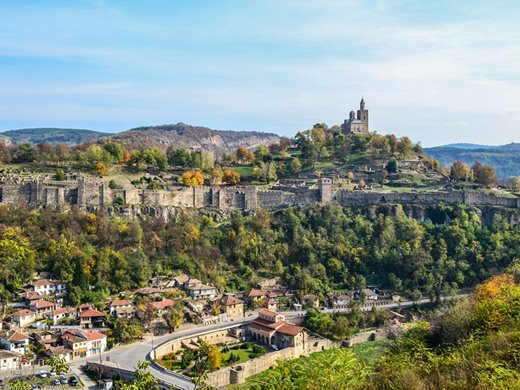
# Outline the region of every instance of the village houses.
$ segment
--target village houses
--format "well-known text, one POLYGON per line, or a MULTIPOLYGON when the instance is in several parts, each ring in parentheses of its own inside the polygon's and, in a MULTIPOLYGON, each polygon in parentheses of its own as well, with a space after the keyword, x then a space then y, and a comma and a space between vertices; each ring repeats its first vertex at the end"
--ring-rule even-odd
POLYGON ((19 353, 23 355, 26 351, 29 344, 29 337, 27 334, 19 332, 15 330, 10 331, 4 336, 0 338, 0 343, 3 347, 7 351, 19 353))

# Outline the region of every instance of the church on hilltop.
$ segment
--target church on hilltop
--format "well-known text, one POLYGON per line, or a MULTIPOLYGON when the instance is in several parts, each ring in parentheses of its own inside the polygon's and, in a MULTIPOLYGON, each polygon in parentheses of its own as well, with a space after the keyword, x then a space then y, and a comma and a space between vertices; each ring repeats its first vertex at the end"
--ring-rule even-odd
POLYGON ((357 112, 357 116, 353 109, 349 115, 349 119, 345 119, 344 123, 340 126, 343 133, 348 135, 355 134, 361 134, 369 132, 368 111, 365 107, 365 103, 363 97, 360 102, 360 108, 357 112))

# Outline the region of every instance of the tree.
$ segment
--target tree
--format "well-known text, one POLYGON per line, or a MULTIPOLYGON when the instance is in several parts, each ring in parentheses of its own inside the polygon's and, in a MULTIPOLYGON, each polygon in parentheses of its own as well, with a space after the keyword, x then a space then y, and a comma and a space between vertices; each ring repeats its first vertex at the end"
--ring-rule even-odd
POLYGON ((57 356, 53 356, 45 360, 46 364, 50 366, 52 371, 65 373, 69 371, 69 365, 65 360, 64 358, 57 356))
POLYGON ((201 171, 196 170, 192 170, 190 171, 184 172, 181 177, 183 184, 190 186, 200 186, 204 184, 204 176, 201 171))
POLYGON ((470 179, 471 175, 470 167, 466 164, 465 164, 458 160, 454 161, 450 169, 450 178, 457 180, 466 180, 470 179))
POLYGON ((209 366, 210 370, 216 370, 220 368, 221 364, 221 360, 222 358, 220 350, 217 345, 213 344, 209 346, 208 355, 209 366))
POLYGON ((228 183, 229 184, 238 184, 240 181, 240 174, 234 170, 228 169, 227 169, 223 171, 223 175, 222 177, 224 182, 228 183))
POLYGON ((511 189, 516 192, 520 192, 520 176, 516 176, 516 177, 511 178, 511 189))
POLYGON ((9 290, 13 292, 17 288, 21 287, 25 283, 32 277, 36 263, 36 252, 31 248, 30 241, 22 233, 22 229, 9 227, 0 232, 0 283, 9 290))
POLYGON ((154 375, 147 370, 151 362, 139 362, 138 366, 134 372, 134 379, 129 383, 119 385, 119 390, 159 390, 159 380, 153 376, 154 375))
POLYGON ((294 158, 291 162, 290 168, 292 173, 294 174, 298 174, 301 170, 302 169, 302 165, 301 161, 297 158, 294 158))
POLYGON ((386 171, 388 171, 388 173, 396 173, 398 170, 398 164, 396 160, 392 158, 392 159, 389 160, 385 166, 386 171))
POLYGON ((478 162, 475 162, 472 167, 476 183, 482 184, 489 187, 496 184, 496 171, 492 166, 488 165, 483 165, 478 162))
POLYGON ((144 329, 140 322, 134 319, 117 319, 113 331, 113 336, 116 342, 121 343, 129 343, 134 341, 142 339, 144 333, 144 329))
POLYGON ((31 390, 32 388, 31 384, 29 382, 23 381, 12 381, 14 382, 9 382, 9 387, 7 388, 14 390, 31 390))
POLYGON ((172 306, 163 314, 163 318, 165 321, 170 331, 170 332, 174 332, 178 327, 182 325, 184 318, 184 309, 181 301, 176 300, 172 306))
POLYGON ((106 173, 107 169, 106 165, 102 162, 96 162, 94 166, 95 171, 96 171, 99 176, 104 176, 106 173))
POLYGON ((254 160, 254 156, 252 152, 251 152, 244 146, 240 146, 236 151, 236 158, 238 162, 244 163, 248 163, 254 160))

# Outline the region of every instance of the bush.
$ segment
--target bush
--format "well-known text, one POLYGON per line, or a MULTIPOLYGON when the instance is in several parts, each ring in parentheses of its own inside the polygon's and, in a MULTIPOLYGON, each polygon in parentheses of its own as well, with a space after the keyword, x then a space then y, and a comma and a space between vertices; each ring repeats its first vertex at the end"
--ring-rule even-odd
POLYGON ((254 354, 262 354, 266 353, 266 349, 259 345, 254 344, 252 347, 252 350, 254 354))
POLYGON ((246 350, 250 348, 251 348, 251 343, 247 342, 245 342, 239 347, 242 349, 246 349, 246 350))

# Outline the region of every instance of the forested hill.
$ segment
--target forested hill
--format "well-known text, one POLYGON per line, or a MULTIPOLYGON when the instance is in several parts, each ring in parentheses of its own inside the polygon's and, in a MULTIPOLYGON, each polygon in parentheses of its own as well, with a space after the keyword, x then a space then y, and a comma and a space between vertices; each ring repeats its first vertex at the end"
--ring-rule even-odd
POLYGON ((205 127, 197 126, 193 126, 181 123, 167 125, 140 127, 119 133, 112 137, 114 141, 119 142, 129 148, 138 149, 142 149, 154 147, 164 151, 171 146, 207 150, 211 150, 218 154, 235 151, 240 146, 245 146, 246 148, 253 149, 261 145, 267 145, 279 141, 279 136, 273 133, 266 133, 254 131, 235 131, 215 130, 205 127))
POLYGON ((83 129, 48 128, 29 128, 25 129, 22 129, 6 131, 0 134, 9 138, 13 142, 18 144, 29 143, 34 144, 47 143, 78 144, 89 141, 95 141, 103 137, 109 136, 112 134, 83 129))
POLYGON ((425 153, 437 160, 444 166, 449 166, 456 160, 469 164, 478 161, 484 164, 492 165, 496 170, 498 178, 505 179, 516 176, 520 176, 520 143, 510 143, 510 144, 498 146, 485 146, 465 144, 458 144, 434 147, 424 149, 425 153))

